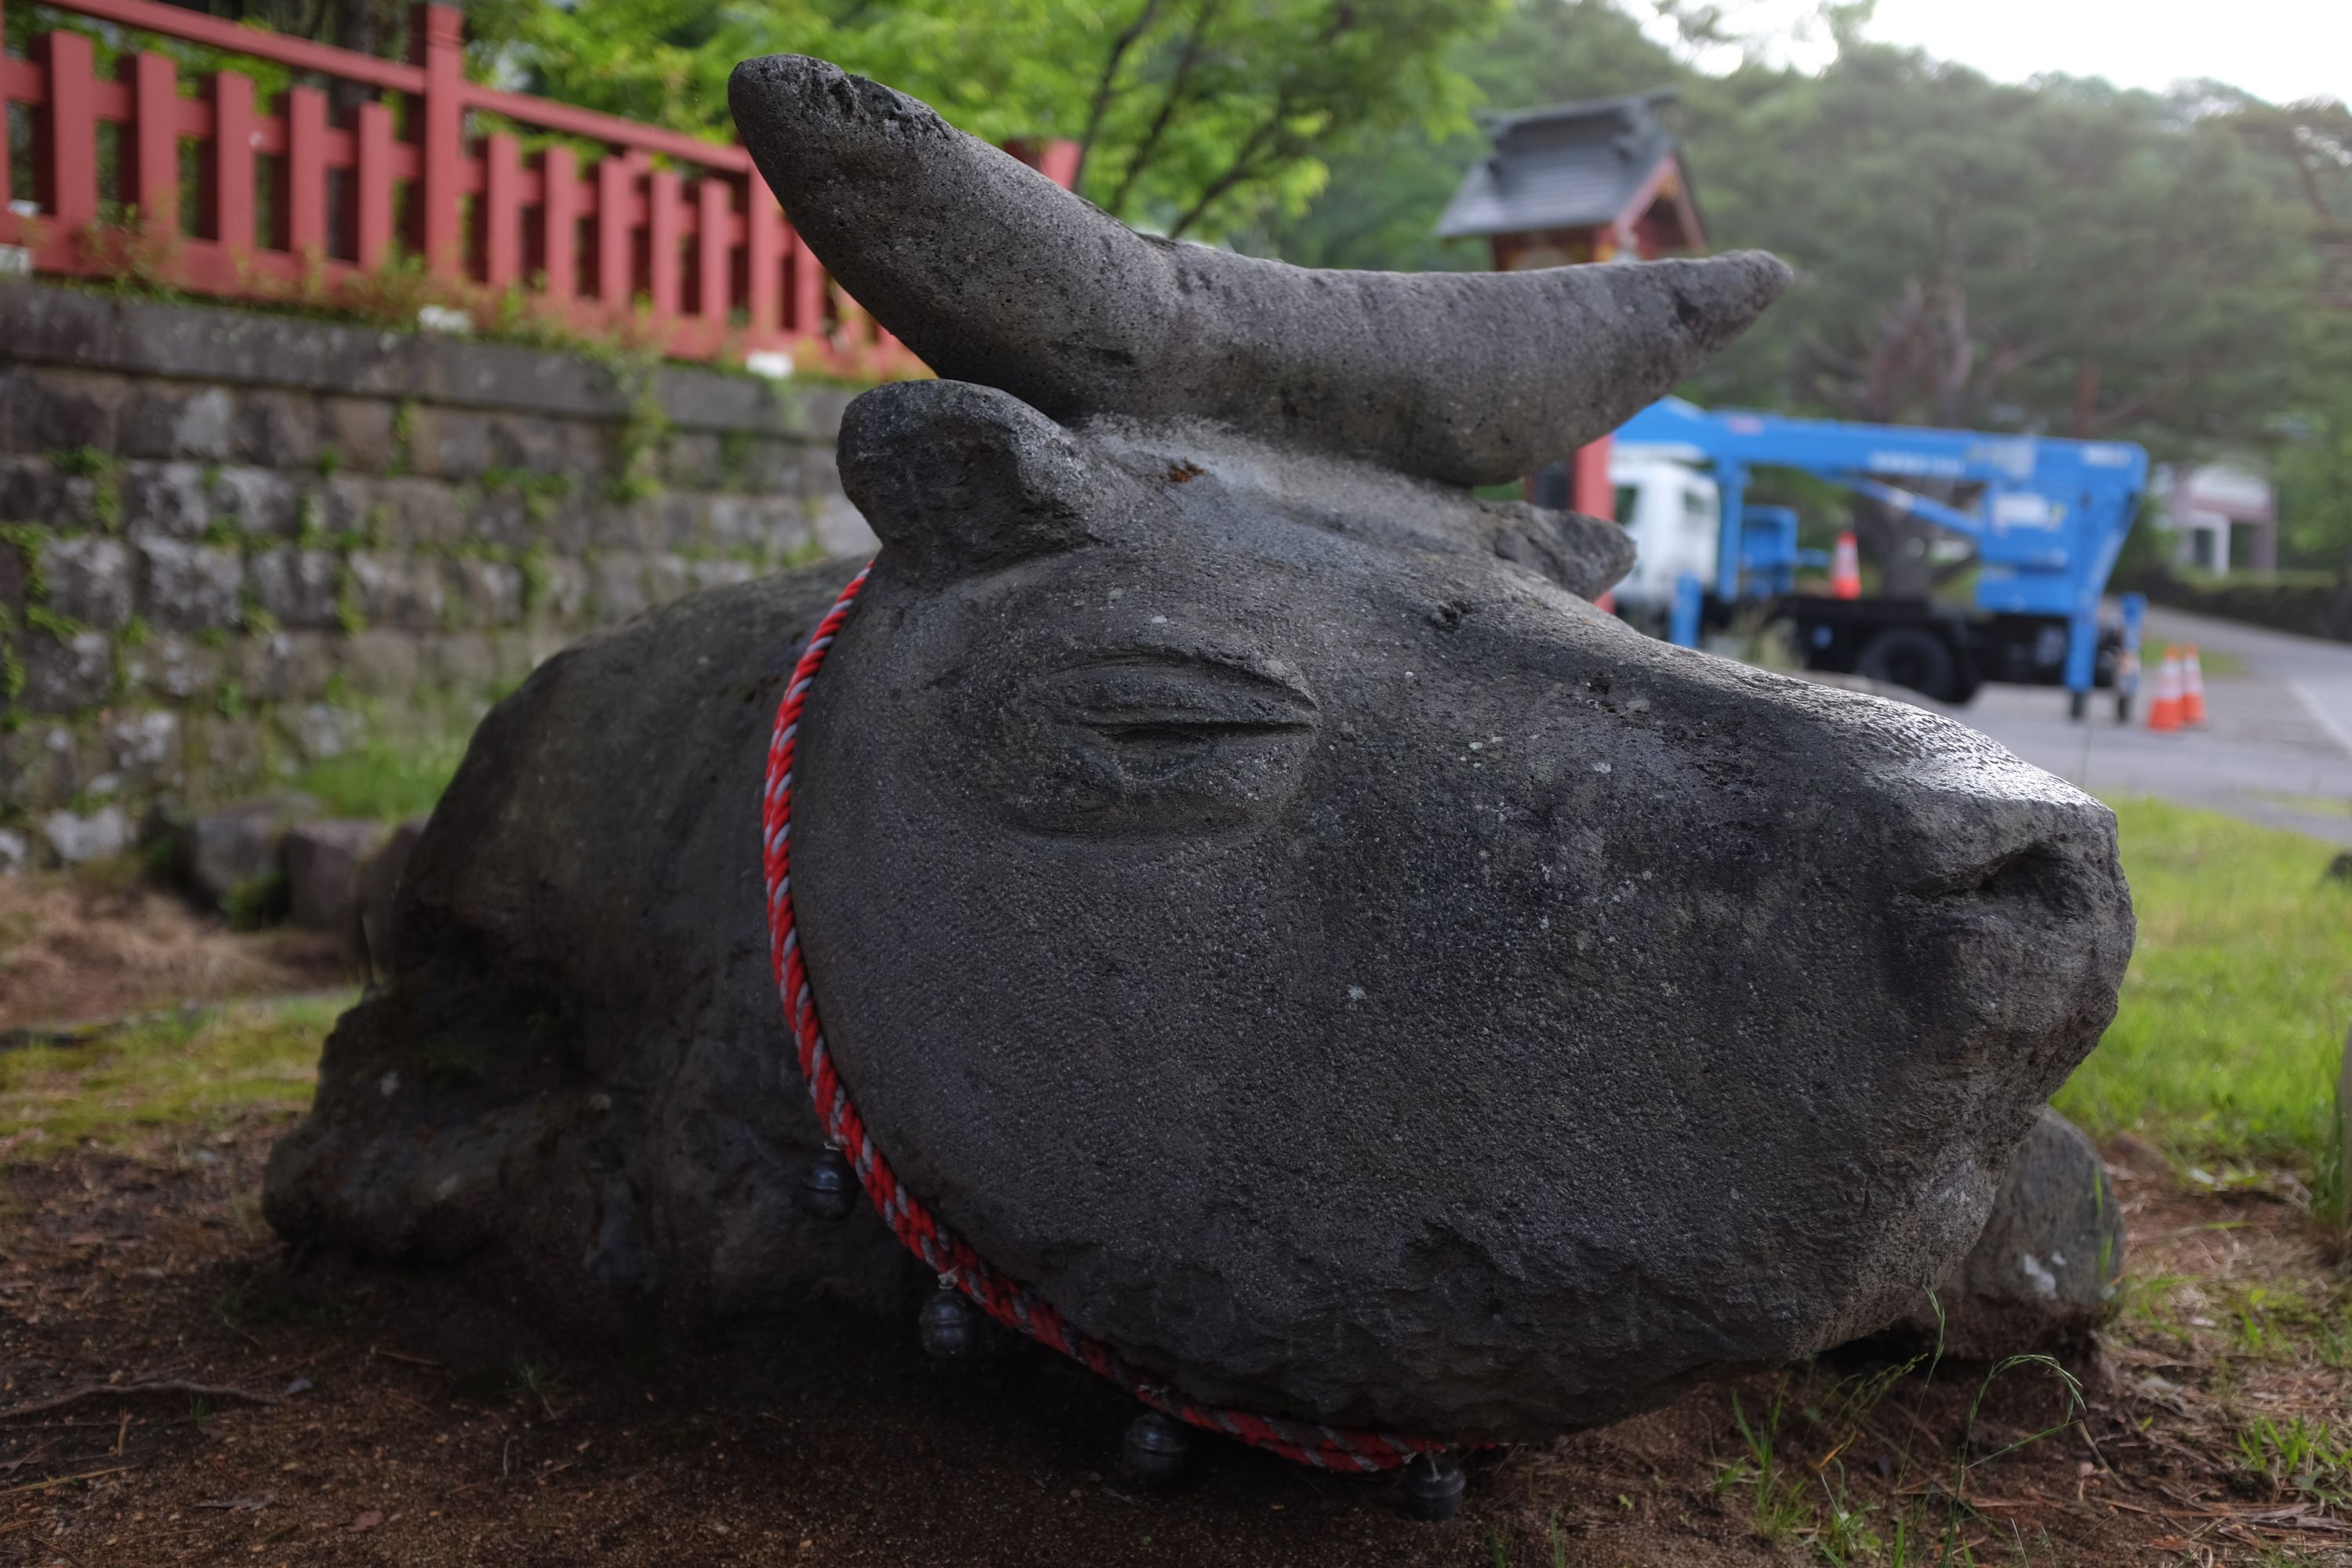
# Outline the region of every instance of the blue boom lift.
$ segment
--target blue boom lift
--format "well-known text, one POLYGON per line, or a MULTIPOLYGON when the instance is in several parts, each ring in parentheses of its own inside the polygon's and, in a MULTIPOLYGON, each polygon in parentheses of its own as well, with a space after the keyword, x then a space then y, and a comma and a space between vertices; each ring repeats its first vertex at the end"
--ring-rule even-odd
POLYGON ((1645 554, 1654 542, 1641 536, 1643 516, 1699 521, 1703 544, 1706 496, 1687 487, 1710 482, 1716 494, 1714 544, 1674 569, 1672 602, 1657 605, 1679 641, 1694 642, 1701 618, 1725 621, 1738 605, 1763 604, 1768 618, 1789 620, 1809 668, 1865 673, 1951 701, 1967 701, 1984 680, 2066 687, 2078 719, 2094 687, 2118 687, 2118 714, 2127 714, 2141 601, 2126 599, 2124 626, 2102 628, 2100 600, 2147 483, 2147 454, 2137 445, 1797 419, 1742 410, 1708 411, 1672 397, 1643 410, 1617 432, 1612 470, 1620 486, 1620 520, 1634 529, 1645 554), (1975 614, 1925 599, 1846 599, 1791 593, 1797 552, 1793 514, 1745 503, 1753 469, 1793 468, 1831 481, 1966 539, 1976 555, 1975 614), (1688 474, 1677 502, 1643 510, 1642 479, 1665 470, 1688 474), (1939 500, 1909 487, 1925 485, 1955 499, 1939 500))

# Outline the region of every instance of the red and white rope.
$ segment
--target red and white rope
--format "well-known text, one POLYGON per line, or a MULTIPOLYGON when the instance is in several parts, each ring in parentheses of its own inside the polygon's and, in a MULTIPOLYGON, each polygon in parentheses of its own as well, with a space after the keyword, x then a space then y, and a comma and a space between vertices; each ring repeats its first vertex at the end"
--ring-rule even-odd
POLYGON ((997 1321, 1081 1362, 1149 1406, 1192 1426, 1229 1436, 1303 1464, 1333 1470, 1373 1472, 1400 1466, 1420 1453, 1443 1451, 1448 1445, 1423 1439, 1351 1430, 1197 1405, 1129 1367, 1111 1348, 1072 1326, 1052 1306, 990 1265, 905 1188, 869 1135, 828 1051, 798 940, 790 889, 792 791, 798 728, 808 692, 871 570, 870 564, 851 581, 815 629, 793 672, 777 715, 768 758, 763 815, 764 858, 772 968, 795 1043, 798 1066, 828 1142, 845 1156, 871 1202, 905 1246, 997 1321))

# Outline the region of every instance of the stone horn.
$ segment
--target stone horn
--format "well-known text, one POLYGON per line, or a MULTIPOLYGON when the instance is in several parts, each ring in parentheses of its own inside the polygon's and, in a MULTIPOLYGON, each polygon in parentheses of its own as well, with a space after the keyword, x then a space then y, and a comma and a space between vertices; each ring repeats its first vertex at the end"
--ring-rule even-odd
POLYGON ((1726 346, 1781 292, 1791 274, 1769 254, 1490 274, 1314 270, 1139 234, 1003 153, 949 126, 923 103, 817 59, 785 54, 741 63, 730 82, 730 109, 757 164, 803 239, 859 303, 944 377, 1000 388, 1065 424, 1097 416, 1201 420, 1458 485, 1516 479, 1614 427, 1726 346))

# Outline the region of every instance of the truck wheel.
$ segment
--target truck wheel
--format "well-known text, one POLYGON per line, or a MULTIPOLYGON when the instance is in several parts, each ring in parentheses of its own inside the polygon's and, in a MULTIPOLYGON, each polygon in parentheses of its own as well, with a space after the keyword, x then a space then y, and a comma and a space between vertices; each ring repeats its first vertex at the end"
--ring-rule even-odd
POLYGON ((1904 626, 1884 629, 1864 647, 1855 665, 1858 672, 1869 679, 1906 687, 1937 700, 1951 700, 1955 689, 1956 659, 1948 643, 1938 634, 1922 627, 1904 626))

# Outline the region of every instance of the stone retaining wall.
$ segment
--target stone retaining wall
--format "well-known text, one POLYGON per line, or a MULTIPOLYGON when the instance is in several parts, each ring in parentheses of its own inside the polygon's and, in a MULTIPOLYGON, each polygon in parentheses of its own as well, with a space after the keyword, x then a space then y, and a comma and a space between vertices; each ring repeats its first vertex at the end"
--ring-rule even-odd
POLYGON ((374 735, 398 737, 463 725, 558 647, 681 594, 872 542, 839 489, 831 445, 847 391, 698 370, 14 283, 0 285, 0 868, 119 848, 151 802, 200 804, 252 792, 374 735))

